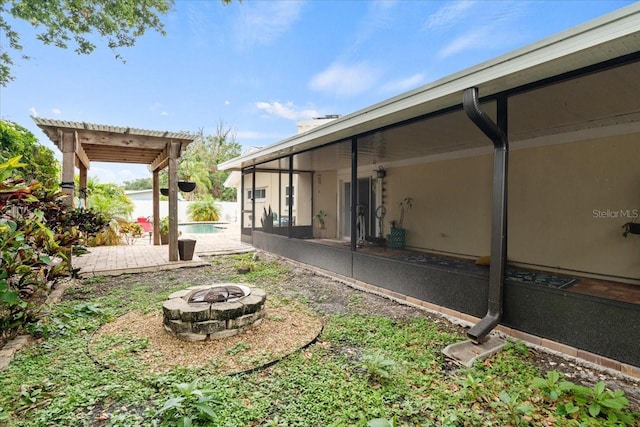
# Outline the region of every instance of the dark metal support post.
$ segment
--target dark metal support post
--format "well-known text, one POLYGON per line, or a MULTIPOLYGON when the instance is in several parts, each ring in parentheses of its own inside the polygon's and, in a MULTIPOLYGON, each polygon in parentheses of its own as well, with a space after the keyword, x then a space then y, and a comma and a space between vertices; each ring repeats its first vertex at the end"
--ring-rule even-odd
POLYGON ((245 205, 244 201, 245 187, 245 170, 244 168, 241 172, 240 176, 241 180, 241 189, 239 197, 240 205, 240 225, 241 235, 244 228, 244 226, 245 220, 244 222, 245 205))
POLYGON ((251 227, 252 231, 255 230, 256 226, 255 227, 256 221, 255 196, 256 188, 256 171, 254 166, 252 174, 252 195, 251 199, 252 205, 251 209, 252 213, 251 227))
POLYGON ((282 184, 282 173, 278 171, 278 226, 282 226, 282 208, 281 204, 282 200, 281 194, 282 184))
POLYGON ((357 138, 351 138, 351 193, 350 220, 351 233, 350 231, 351 239, 351 251, 356 251, 357 245, 357 236, 356 232, 357 222, 356 212, 357 200, 357 168, 358 164, 357 159, 357 151, 358 143, 357 138))
POLYGON ((289 158, 289 169, 288 182, 289 188, 288 203, 289 201, 288 208, 288 214, 289 218, 288 225, 288 238, 292 238, 293 234, 293 190, 292 192, 293 186, 293 154, 289 158))
POLYGON ((310 198, 311 212, 311 218, 310 218, 312 230, 312 234, 313 236, 313 231, 314 211, 314 207, 315 191, 314 193, 315 185, 314 186, 315 173, 313 172, 310 173, 311 187, 311 194, 310 198))
POLYGON ((490 271, 489 275, 488 310, 484 318, 471 328, 467 334, 470 339, 477 343, 481 343, 492 329, 499 324, 503 311, 503 298, 504 276, 507 254, 507 190, 508 172, 507 101, 506 97, 502 97, 497 100, 497 125, 481 111, 478 98, 478 89, 474 87, 464 90, 463 105, 466 114, 492 141, 494 145, 493 187, 490 271))

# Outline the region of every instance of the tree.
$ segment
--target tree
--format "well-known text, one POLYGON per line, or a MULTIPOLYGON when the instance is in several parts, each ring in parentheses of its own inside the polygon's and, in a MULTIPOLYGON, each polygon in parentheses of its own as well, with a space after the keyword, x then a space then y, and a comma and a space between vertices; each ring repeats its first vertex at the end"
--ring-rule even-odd
MULTIPOLYGON (((173 0, 145 0, 125 1, 103 0, 30 0, 10 1, 0 0, 0 39, 4 39, 9 48, 18 52, 22 50, 19 34, 14 30, 8 20, 7 16, 28 21, 32 26, 43 29, 36 37, 45 44, 67 49, 72 42, 78 54, 90 54, 97 48, 93 40, 96 34, 105 39, 107 46, 115 52, 116 58, 123 60, 118 52, 119 48, 133 46, 137 38, 143 35, 147 30, 151 29, 165 35, 164 26, 160 17, 169 13, 173 5, 173 0)), ((4 43, 0 47, 0 86, 5 86, 14 78, 11 73, 11 68, 14 63, 13 57, 7 52, 4 43)))
POLYGON ((135 179, 131 181, 124 181, 123 185, 125 190, 130 191, 143 190, 152 189, 152 177, 142 178, 135 179))
POLYGON ((38 181, 47 187, 58 185, 59 179, 59 162, 55 159, 53 151, 39 143, 36 137, 27 129, 15 123, 4 120, 0 120, 0 162, 6 161, 11 158, 20 155, 25 166, 18 171, 26 181, 38 181))
POLYGON ((201 198, 207 195, 211 195, 216 198, 225 201, 235 201, 236 193, 235 189, 224 188, 223 184, 230 172, 217 170, 218 164, 240 155, 242 146, 236 141, 231 129, 221 121, 217 126, 215 135, 205 135, 201 130, 199 140, 189 145, 180 162, 179 171, 181 178, 196 182, 196 189, 193 195, 194 198, 201 198))

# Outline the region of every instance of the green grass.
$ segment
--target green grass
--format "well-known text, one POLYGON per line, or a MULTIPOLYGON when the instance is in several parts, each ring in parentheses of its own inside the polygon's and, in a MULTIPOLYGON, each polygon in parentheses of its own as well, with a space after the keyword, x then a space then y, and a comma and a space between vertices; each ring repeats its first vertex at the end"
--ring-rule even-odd
MULTIPOLYGON (((465 338, 426 317, 399 320, 377 315, 335 315, 326 317, 326 324, 318 342, 303 351, 297 352, 266 370, 239 376, 217 378, 207 375, 207 370, 182 367, 160 374, 148 373, 140 363, 117 363, 120 354, 133 353, 147 345, 144 340, 129 340, 116 336, 99 343, 98 348, 112 358, 118 370, 105 369, 95 364, 87 353, 87 344, 93 331, 110 320, 133 309, 156 309, 171 291, 185 287, 178 279, 161 285, 140 275, 123 278, 120 286, 100 288, 106 280, 90 279, 81 289, 94 292, 71 291, 71 299, 54 307, 49 317, 40 326, 45 338, 26 351, 21 351, 0 378, 0 425, 25 426, 69 425, 78 426, 104 425, 125 426, 173 425, 178 421, 166 417, 175 411, 192 415, 194 425, 231 426, 266 425, 299 426, 365 426, 374 418, 395 419, 398 425, 541 425, 543 420, 557 420, 557 425, 571 425, 574 419, 557 415, 557 404, 547 398, 552 383, 547 381, 540 390, 532 387, 535 377, 541 377, 522 345, 511 345, 508 350, 470 368, 452 369, 441 353, 442 347, 465 338), (201 411, 199 392, 215 412, 215 421, 201 411), (379 367, 386 368, 385 375, 380 374, 379 367), (188 398, 183 396, 188 385, 188 398)), ((309 300, 290 294, 278 296, 293 273, 278 263, 257 261, 251 274, 238 276, 233 273, 237 262, 251 257, 218 257, 213 260, 211 275, 219 279, 258 283, 277 296, 280 303, 304 304, 309 300)), ((241 351, 241 343, 226 352, 232 357, 241 351)), ((361 304, 361 298, 353 297, 348 304, 361 304)), ((591 426, 606 420, 593 418, 591 426)), ((586 416, 583 409, 578 416, 586 416)))

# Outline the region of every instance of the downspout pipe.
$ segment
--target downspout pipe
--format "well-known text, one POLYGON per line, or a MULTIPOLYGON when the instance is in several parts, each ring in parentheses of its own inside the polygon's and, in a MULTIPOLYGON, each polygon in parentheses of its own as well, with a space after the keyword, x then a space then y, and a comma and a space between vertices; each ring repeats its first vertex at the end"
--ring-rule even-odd
POLYGON ((477 87, 472 87, 465 90, 463 94, 463 109, 471 121, 494 143, 492 218, 490 264, 487 315, 467 331, 467 335, 474 343, 482 343, 493 328, 498 325, 503 313, 503 294, 507 249, 507 189, 508 167, 508 139, 506 133, 506 98, 498 99, 498 122, 502 125, 502 129, 491 120, 480 108, 477 87))

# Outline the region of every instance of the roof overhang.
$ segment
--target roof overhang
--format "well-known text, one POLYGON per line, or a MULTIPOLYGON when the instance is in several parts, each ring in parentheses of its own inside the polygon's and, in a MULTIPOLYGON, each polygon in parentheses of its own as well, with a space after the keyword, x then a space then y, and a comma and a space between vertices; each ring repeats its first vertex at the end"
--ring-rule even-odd
POLYGON ((169 155, 169 143, 174 142, 180 143, 180 152, 185 150, 189 144, 199 139, 199 136, 183 132, 156 131, 114 126, 32 117, 34 121, 61 151, 64 133, 72 133, 76 144, 75 151, 79 161, 88 168, 90 161, 145 164, 150 165, 151 170, 161 169, 166 166, 169 155))
POLYGON ((578 70, 639 53, 640 39, 640 3, 636 3, 546 39, 413 90, 342 117, 330 123, 271 145, 257 152, 246 154, 218 165, 221 170, 239 170, 326 145, 373 133, 387 127, 395 126, 415 119, 461 107, 463 91, 469 87, 478 87, 483 99, 491 99, 499 94, 524 88, 528 85, 578 70))

